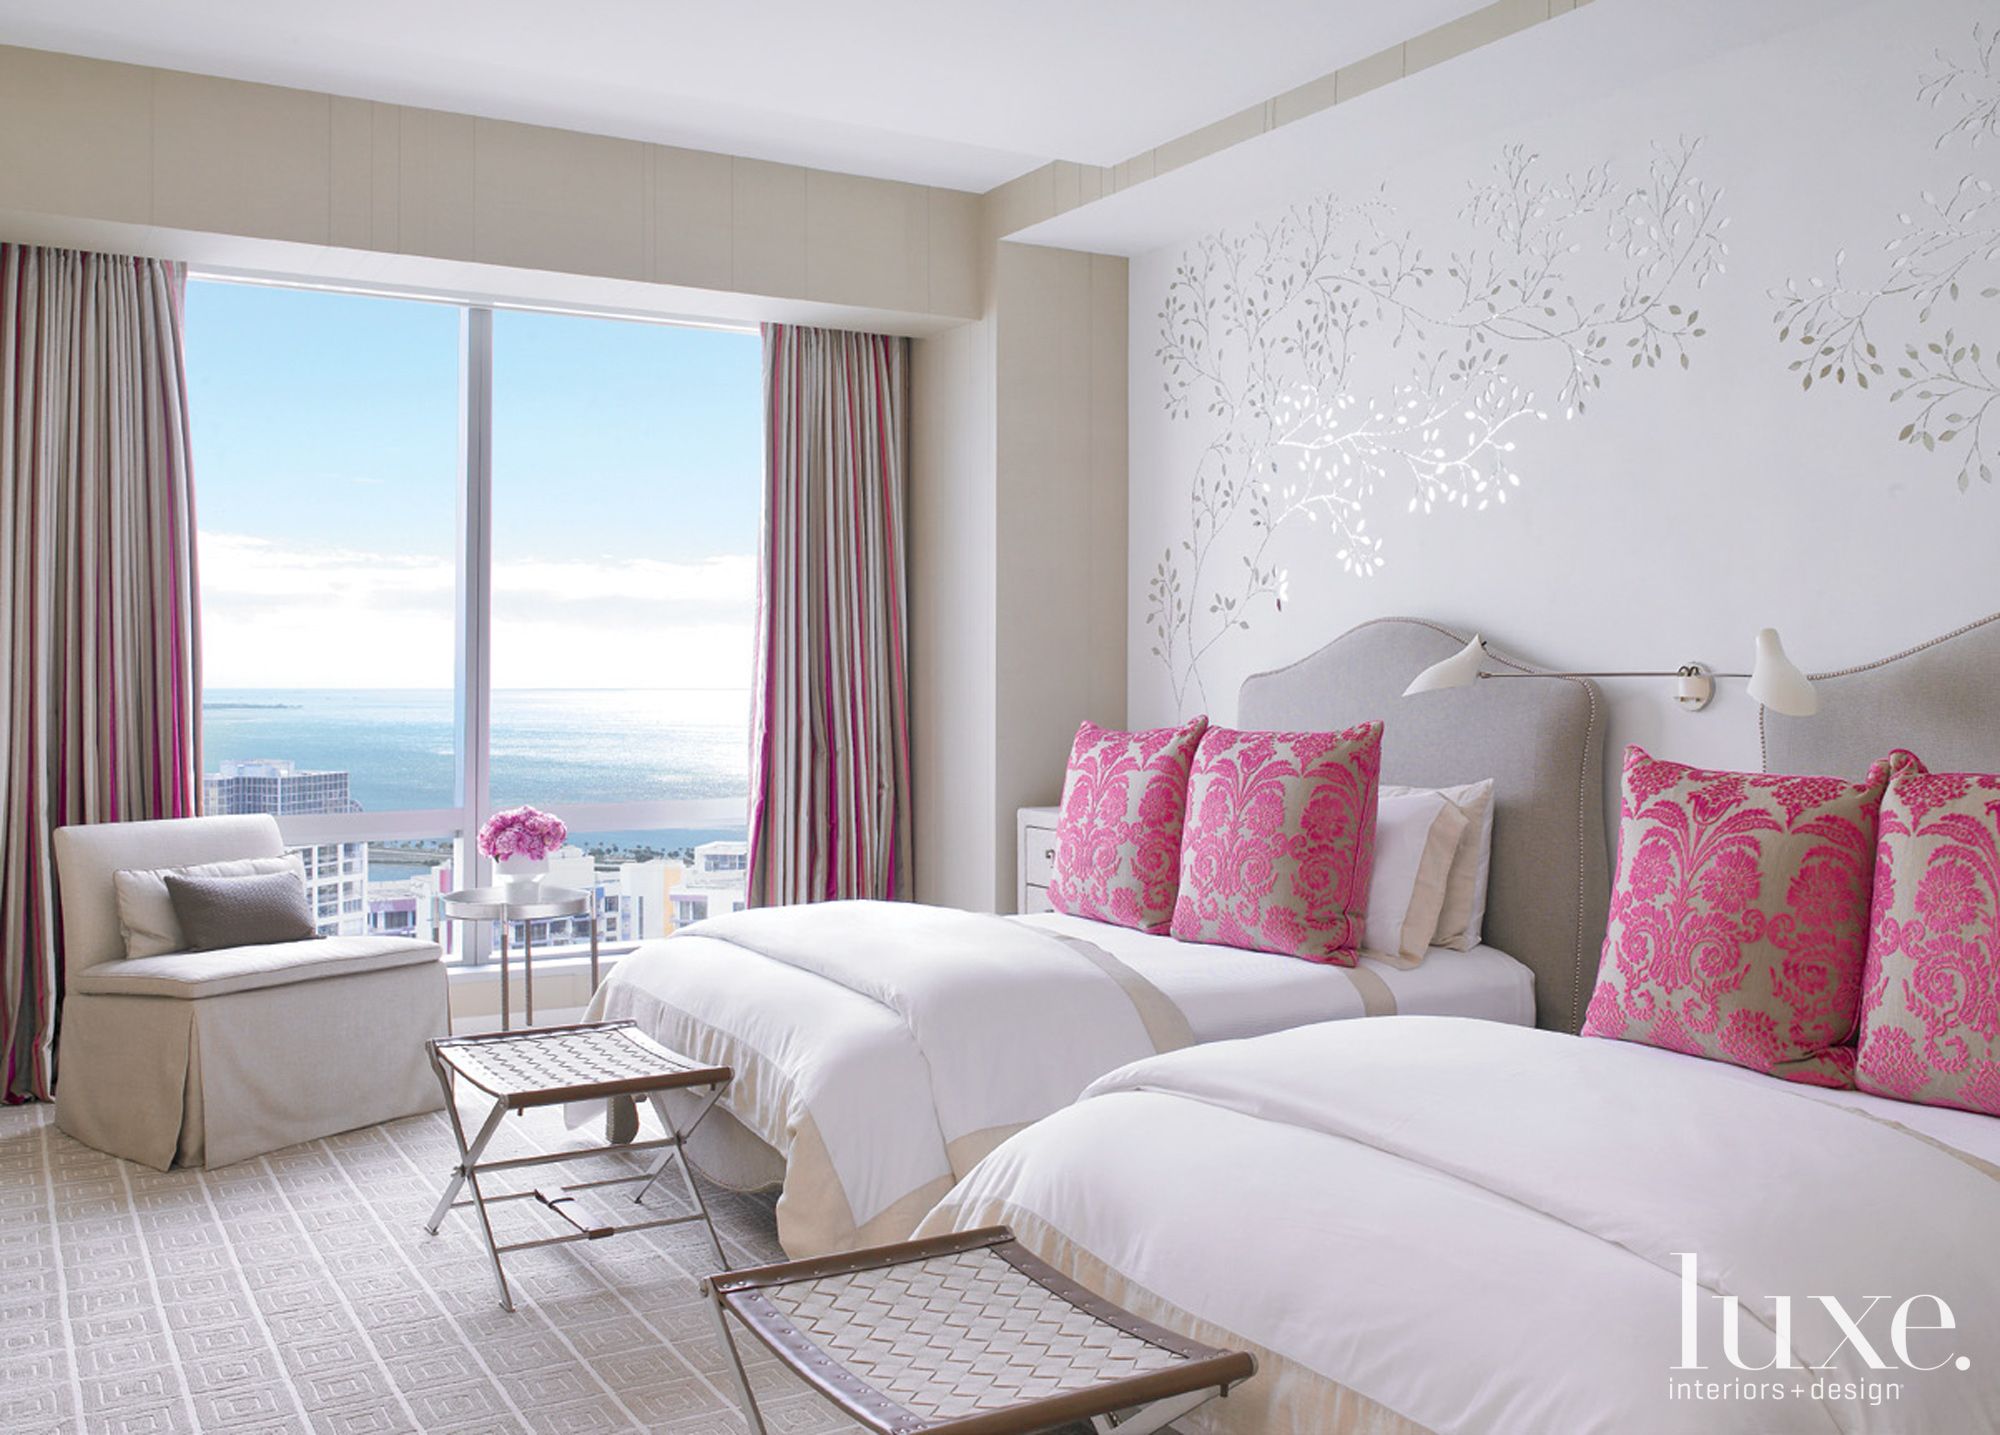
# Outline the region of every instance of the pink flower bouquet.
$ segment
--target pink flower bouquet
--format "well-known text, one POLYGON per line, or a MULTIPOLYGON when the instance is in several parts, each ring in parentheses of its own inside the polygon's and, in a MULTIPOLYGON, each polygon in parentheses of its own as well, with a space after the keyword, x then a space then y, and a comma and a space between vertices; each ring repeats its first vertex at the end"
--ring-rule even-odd
POLYGON ((481 852, 492 859, 523 858, 533 861, 544 860, 558 851, 568 837, 567 828, 562 819, 528 806, 497 812, 485 823, 478 835, 477 844, 481 852))

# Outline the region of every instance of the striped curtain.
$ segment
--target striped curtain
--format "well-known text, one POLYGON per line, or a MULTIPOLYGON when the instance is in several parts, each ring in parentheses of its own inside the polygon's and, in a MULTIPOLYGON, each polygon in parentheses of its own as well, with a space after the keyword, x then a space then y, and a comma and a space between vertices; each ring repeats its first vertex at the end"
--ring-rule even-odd
POLYGON ((905 339, 784 325, 764 327, 766 466, 753 741, 748 898, 753 905, 910 896, 910 778, 904 513, 908 346, 905 339))
POLYGON ((151 260, 0 243, 0 658, 0 989, 7 1102, 50 1097, 61 961, 51 830, 65 824, 193 815, 199 797, 199 666, 194 524, 183 356, 184 267, 151 260))

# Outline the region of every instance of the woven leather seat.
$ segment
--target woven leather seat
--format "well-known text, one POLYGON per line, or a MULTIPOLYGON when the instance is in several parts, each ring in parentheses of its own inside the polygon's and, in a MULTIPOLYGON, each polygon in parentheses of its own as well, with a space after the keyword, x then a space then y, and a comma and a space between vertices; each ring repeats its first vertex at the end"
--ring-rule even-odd
MULTIPOLYGON (((1156 1429, 1255 1373, 1251 1355, 1209 1348, 1146 1322, 1079 1287, 1022 1248, 1004 1227, 713 1277, 706 1283, 733 1359, 733 1338, 725 1314, 734 1316, 800 1376, 864 1426, 883 1435, 1022 1435, 1145 1406, 1118 1428, 1135 1432, 1156 1429)), ((764 1429, 738 1362, 739 1390, 754 1432, 764 1429)))

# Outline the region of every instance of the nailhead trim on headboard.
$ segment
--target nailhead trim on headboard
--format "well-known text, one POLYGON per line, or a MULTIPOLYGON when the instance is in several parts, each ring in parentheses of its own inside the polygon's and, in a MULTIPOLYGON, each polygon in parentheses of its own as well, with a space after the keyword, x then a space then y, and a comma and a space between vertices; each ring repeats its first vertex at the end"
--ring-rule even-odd
MULTIPOLYGON (((1809 674, 1810 680, 1817 681, 1850 676, 1883 668, 1964 636, 2000 619, 2000 613, 1994 613, 1967 623, 1951 631, 1876 660, 1839 669, 1809 674)), ((1758 709, 1758 730, 1760 750, 1760 768, 1769 772, 1767 710, 1761 703, 1758 709)))

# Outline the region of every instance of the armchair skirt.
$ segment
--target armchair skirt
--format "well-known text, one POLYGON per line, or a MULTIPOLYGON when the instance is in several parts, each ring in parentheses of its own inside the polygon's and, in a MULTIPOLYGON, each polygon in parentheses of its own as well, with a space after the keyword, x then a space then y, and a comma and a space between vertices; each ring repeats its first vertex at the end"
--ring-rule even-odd
POLYGON ((415 964, 193 999, 72 992, 65 1006, 60 1044, 56 1124, 81 1142, 152 1167, 227 1165, 277 1148, 441 1107, 439 1089, 424 1054, 427 1040, 448 1035, 445 969, 434 956, 415 964))

